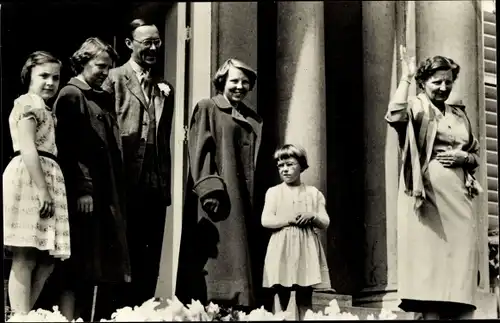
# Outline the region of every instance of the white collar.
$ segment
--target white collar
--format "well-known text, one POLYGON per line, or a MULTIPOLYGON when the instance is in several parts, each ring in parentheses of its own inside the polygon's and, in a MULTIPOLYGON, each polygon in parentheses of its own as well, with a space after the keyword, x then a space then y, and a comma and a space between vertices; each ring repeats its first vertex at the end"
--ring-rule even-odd
POLYGON ((138 76, 142 75, 143 73, 148 74, 149 74, 149 70, 147 70, 142 67, 138 64, 131 58, 129 61, 130 64, 132 68, 137 75, 138 76))

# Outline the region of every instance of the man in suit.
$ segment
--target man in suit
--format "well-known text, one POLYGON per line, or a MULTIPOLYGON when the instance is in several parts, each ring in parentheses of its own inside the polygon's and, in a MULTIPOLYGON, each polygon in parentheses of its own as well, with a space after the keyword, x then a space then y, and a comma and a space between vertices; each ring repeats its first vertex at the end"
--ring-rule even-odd
POLYGON ((157 26, 142 19, 135 19, 129 25, 130 31, 125 41, 128 48, 132 51, 130 59, 127 63, 110 71, 102 88, 115 96, 115 106, 122 140, 124 164, 126 175, 126 200, 127 238, 130 249, 132 281, 123 293, 126 298, 122 301, 125 306, 139 305, 155 296, 167 206, 171 204, 170 180, 171 170, 170 136, 174 103, 174 95, 172 86, 155 75, 155 68, 162 44, 157 26))

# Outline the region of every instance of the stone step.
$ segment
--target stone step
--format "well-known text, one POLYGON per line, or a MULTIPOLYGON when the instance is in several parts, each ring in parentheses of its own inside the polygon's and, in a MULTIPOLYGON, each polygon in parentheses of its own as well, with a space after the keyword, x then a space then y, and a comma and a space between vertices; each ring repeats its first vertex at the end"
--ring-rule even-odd
POLYGON ((317 308, 322 310, 329 305, 330 302, 335 299, 339 306, 352 306, 352 295, 345 295, 336 293, 332 288, 328 290, 317 290, 313 292, 313 296, 312 300, 313 310, 318 312, 317 308))
MULTIPOLYGON (((352 314, 358 316, 360 320, 366 320, 371 313, 377 320, 382 309, 378 308, 359 307, 353 306, 339 306, 342 313, 343 312, 347 312, 352 314)), ((418 314, 412 312, 394 311, 391 312, 397 315, 396 320, 414 320, 418 319, 418 314)))

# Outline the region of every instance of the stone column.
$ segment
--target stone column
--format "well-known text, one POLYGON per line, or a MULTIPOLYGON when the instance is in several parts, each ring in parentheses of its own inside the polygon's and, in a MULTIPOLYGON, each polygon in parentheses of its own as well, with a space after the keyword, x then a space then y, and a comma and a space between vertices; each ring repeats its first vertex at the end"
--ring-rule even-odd
MULTIPOLYGON (((485 112, 480 103, 483 99, 479 97, 480 93, 479 88, 484 85, 478 83, 482 71, 478 71, 478 61, 483 58, 478 51, 478 47, 481 28, 481 8, 476 1, 415 1, 417 44, 417 60, 422 60, 428 57, 439 55, 450 57, 460 65, 460 73, 454 86, 448 102, 462 101, 473 126, 474 131, 480 142, 482 148, 480 166, 476 175, 483 188, 487 189, 486 165, 485 112)), ((488 267, 487 230, 487 192, 474 199, 474 205, 478 215, 479 251, 481 278, 481 289, 488 289, 489 284, 488 267)))
MULTIPOLYGON (((279 144, 291 143, 300 145, 306 149, 310 168, 303 173, 302 180, 309 185, 313 185, 327 195, 326 127, 325 74, 324 41, 324 14, 322 2, 277 2, 277 26, 276 99, 278 112, 279 144)), ((321 236, 322 244, 326 252, 326 232, 321 236)))
POLYGON ((278 2, 277 41, 277 61, 276 65, 277 93, 277 107, 280 117, 279 123, 281 143, 295 143, 303 146, 307 151, 310 168, 303 175, 303 179, 307 184, 314 185, 326 195, 326 122, 324 58, 324 44, 323 2, 278 2))
POLYGON ((398 4, 393 1, 362 1, 363 51, 363 95, 364 99, 365 177, 364 193, 365 205, 365 267, 364 288, 354 301, 357 305, 373 307, 383 306, 397 307, 396 291, 397 287, 397 248, 396 244, 398 171, 399 160, 398 151, 398 140, 396 132, 386 124, 384 118, 390 98, 396 88, 399 76, 396 62, 402 35, 396 32, 398 24, 397 9, 398 4))
MULTIPOLYGON (((384 124, 383 119, 390 97, 394 92, 401 74, 399 59, 399 47, 401 43, 406 46, 410 55, 415 55, 418 61, 430 56, 439 55, 449 56, 460 64, 461 71, 449 102, 460 100, 467 106, 467 110, 482 146, 485 147, 483 118, 478 103, 478 75, 477 26, 479 17, 476 10, 474 1, 408 1, 402 2, 380 1, 363 1, 363 20, 365 125, 364 130, 366 141, 365 196, 366 208, 365 217, 366 237, 365 287, 354 301, 355 305, 396 308, 399 303, 397 295, 397 241, 396 237, 397 215, 396 205, 399 169, 399 160, 396 133, 384 124)), ((478 214, 485 214, 486 196, 476 199, 478 214)), ((480 237, 481 270, 486 269, 484 240, 480 237)), ((486 183, 485 172, 485 161, 481 161, 479 176, 481 183, 486 183)), ((416 87, 413 83, 409 95, 416 94, 416 87)), ((483 224, 480 220, 478 226, 482 228, 483 224)), ((483 278, 487 275, 487 271, 483 271, 483 278)))
MULTIPOLYGON (((212 2, 212 20, 213 24, 212 35, 212 76, 222 64, 226 60, 230 58, 235 58, 244 62, 256 70, 257 66, 257 2, 212 2)), ((253 91, 248 94, 246 100, 253 108, 257 108, 257 86, 253 91)))

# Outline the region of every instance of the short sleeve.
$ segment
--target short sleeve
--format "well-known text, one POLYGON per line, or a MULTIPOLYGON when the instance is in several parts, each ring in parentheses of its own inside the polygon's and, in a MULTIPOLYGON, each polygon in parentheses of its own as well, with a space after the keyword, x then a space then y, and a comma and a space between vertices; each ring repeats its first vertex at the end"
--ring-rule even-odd
POLYGON ((18 115, 18 121, 25 119, 34 119, 37 123, 37 124, 42 122, 45 116, 44 112, 45 106, 42 99, 29 94, 25 94, 18 98, 15 102, 16 108, 19 110, 18 115), (42 100, 42 102, 38 101, 42 100))

